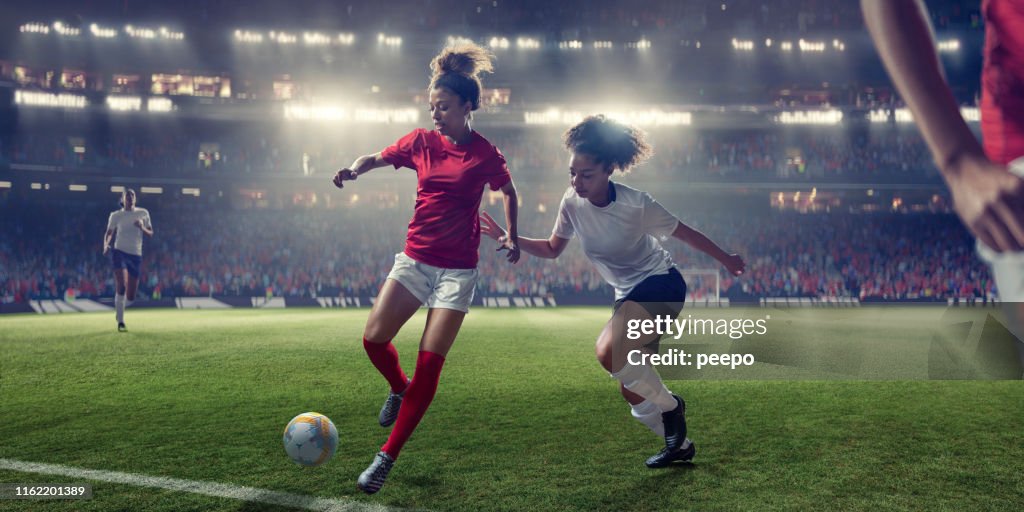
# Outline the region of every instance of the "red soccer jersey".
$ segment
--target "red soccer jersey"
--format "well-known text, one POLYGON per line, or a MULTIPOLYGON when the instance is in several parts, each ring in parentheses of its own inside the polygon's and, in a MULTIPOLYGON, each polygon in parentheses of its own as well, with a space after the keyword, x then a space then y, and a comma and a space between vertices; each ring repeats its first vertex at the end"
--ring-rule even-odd
POLYGON ((418 179, 417 196, 413 218, 409 224, 405 253, 414 260, 437 267, 453 269, 475 269, 477 264, 480 235, 478 212, 485 183, 496 191, 512 180, 504 157, 496 147, 474 131, 470 142, 460 145, 454 144, 436 131, 416 129, 381 152, 382 158, 396 168, 407 167, 416 170, 418 179))
POLYGON ((982 10, 986 26, 986 36, 982 76, 981 123, 984 148, 990 159, 1004 165, 1024 155, 1024 3, 1007 0, 983 0, 982 10))

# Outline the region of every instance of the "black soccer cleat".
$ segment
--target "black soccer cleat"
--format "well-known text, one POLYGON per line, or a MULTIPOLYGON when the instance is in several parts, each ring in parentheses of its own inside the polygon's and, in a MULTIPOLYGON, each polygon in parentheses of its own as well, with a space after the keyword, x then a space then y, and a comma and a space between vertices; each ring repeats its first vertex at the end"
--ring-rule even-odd
POLYGON ((396 420, 406 391, 411 380, 408 380, 406 390, 401 393, 396 394, 389 390, 389 394, 382 407, 379 414, 379 424, 383 427, 391 426, 396 420))
POLYGON ((673 394, 673 398, 677 401, 677 407, 671 411, 663 412, 662 415, 665 433, 666 449, 670 452, 676 452, 681 448, 687 435, 687 428, 685 418, 685 401, 678 396, 673 394))
POLYGON ((692 442, 686 447, 675 451, 671 451, 664 447, 660 452, 647 459, 645 463, 648 468, 654 469, 667 467, 674 462, 690 463, 695 455, 695 446, 692 442))
POLYGON ((117 328, 118 332, 127 332, 127 330, 126 326, 124 322, 119 322, 117 328))
POLYGON ((359 489, 368 494, 373 494, 379 491, 383 485, 389 472, 392 468, 395 462, 386 452, 381 451, 375 456, 374 460, 370 465, 358 478, 357 485, 359 489))

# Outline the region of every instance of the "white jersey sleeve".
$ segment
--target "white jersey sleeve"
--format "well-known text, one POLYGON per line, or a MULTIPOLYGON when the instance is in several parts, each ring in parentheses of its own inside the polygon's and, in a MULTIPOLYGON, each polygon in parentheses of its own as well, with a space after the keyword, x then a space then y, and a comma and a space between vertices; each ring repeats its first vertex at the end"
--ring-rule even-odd
POLYGON ((644 231, 660 239, 664 239, 672 235, 680 222, 678 218, 657 201, 648 193, 643 193, 643 223, 644 231))
POLYGON ((560 203, 558 214, 554 228, 552 233, 557 237, 565 239, 573 239, 575 232, 568 208, 567 199, 571 194, 572 190, 570 186, 560 203))

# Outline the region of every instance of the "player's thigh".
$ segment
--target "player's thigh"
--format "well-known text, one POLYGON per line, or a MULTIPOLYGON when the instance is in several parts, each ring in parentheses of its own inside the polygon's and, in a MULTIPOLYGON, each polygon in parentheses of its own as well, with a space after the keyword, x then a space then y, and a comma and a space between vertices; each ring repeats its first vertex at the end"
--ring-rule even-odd
POLYGON ((625 362, 627 353, 632 350, 644 350, 644 347, 659 339, 659 335, 654 331, 646 335, 641 327, 643 323, 653 321, 653 316, 637 302, 627 300, 618 307, 612 317, 604 326, 596 341, 595 352, 598 359, 606 370, 614 372, 619 370, 625 362))
POLYGON ((420 344, 420 350, 436 353, 442 356, 446 356, 454 342, 464 320, 466 313, 458 310, 442 308, 431 308, 428 312, 427 323, 420 344))
POLYGON ((126 269, 122 268, 114 268, 113 273, 115 278, 116 290, 117 294, 123 294, 126 285, 127 275, 126 269))
POLYGON ((399 282, 392 279, 387 279, 382 287, 379 295, 371 310, 364 332, 364 338, 368 341, 376 343, 385 343, 393 339, 401 328, 421 306, 422 302, 399 282))

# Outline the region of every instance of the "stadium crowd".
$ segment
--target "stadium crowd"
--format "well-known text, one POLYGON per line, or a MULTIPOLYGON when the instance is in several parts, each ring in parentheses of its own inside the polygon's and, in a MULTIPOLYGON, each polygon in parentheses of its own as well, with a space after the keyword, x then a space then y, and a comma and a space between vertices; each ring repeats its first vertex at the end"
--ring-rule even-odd
MULTIPOLYGON (((954 216, 947 214, 803 214, 779 212, 768 215, 686 211, 685 201, 661 200, 689 224, 709 234, 726 248, 743 255, 749 265, 746 275, 734 279, 720 270, 722 295, 738 301, 767 297, 855 297, 861 299, 934 299, 989 296, 995 291, 987 268, 975 254, 972 239, 954 216)), ((375 296, 402 244, 411 208, 365 204, 330 210, 231 210, 150 208, 156 235, 146 241, 140 294, 149 298, 222 295, 245 296, 375 296)), ((0 295, 7 301, 53 298, 112 296, 114 283, 109 263, 101 254, 101 240, 110 208, 93 205, 68 216, 64 208, 18 207, 0 219, 0 295)), ((481 246, 479 293, 485 295, 574 296, 611 297, 611 292, 574 242, 558 261, 526 257, 513 267, 494 251, 494 243, 485 238, 481 246)), ((682 269, 716 269, 713 261, 673 239, 664 242, 682 269)), ((522 209, 521 234, 542 238, 550 233, 555 213, 522 209)), ((713 276, 692 275, 689 295, 699 298, 713 294, 713 276)), ((494 206, 493 216, 503 218, 494 206)))

